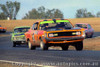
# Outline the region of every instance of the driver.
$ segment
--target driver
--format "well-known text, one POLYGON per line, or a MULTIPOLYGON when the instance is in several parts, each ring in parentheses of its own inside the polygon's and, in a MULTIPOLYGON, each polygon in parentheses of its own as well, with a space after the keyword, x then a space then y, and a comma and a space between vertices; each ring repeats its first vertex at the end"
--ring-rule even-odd
POLYGON ((48 23, 47 23, 43 25, 44 27, 44 29, 48 29, 48 23))
POLYGON ((56 27, 65 27, 65 26, 64 22, 60 22, 62 23, 57 23, 56 27))

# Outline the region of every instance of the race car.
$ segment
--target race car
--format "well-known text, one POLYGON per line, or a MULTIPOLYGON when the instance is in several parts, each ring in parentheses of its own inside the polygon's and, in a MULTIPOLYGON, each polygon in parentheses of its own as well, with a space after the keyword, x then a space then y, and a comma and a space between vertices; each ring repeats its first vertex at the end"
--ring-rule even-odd
POLYGON ((86 23, 78 23, 74 25, 77 27, 84 28, 85 30, 86 38, 92 38, 94 33, 94 29, 92 28, 90 24, 86 23))
POLYGON ((74 27, 70 21, 66 19, 51 19, 49 20, 45 20, 39 21, 33 24, 29 31, 25 33, 25 38, 27 43, 30 50, 35 50, 37 46, 38 47, 41 47, 42 50, 49 50, 47 49, 51 46, 59 46, 63 49, 61 50, 68 50, 68 49, 70 45, 75 46, 76 50, 81 51, 83 48, 83 41, 85 37, 85 30, 81 28, 74 28, 74 27))
POLYGON ((30 28, 29 26, 23 26, 21 27, 15 27, 12 34, 11 35, 11 39, 13 42, 13 47, 16 47, 16 45, 19 45, 27 43, 25 42, 25 38, 24 33, 28 31, 30 28))
POLYGON ((2 27, 0 24, 0 32, 1 32, 5 33, 7 29, 8 28, 2 27))

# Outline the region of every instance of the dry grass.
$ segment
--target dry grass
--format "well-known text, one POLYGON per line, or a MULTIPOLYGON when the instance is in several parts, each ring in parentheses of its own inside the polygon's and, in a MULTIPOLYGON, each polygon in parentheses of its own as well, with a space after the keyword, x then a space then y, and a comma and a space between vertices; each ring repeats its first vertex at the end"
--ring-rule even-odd
POLYGON ((88 39, 84 40, 84 50, 100 50, 100 37, 95 37, 97 38, 88 39))
MULTIPOLYGON (((11 31, 15 28, 13 27, 20 26, 32 26, 33 23, 37 21, 39 21, 39 19, 34 19, 36 20, 9 20, 11 21, 5 20, 0 20, 0 25, 4 26, 2 27, 7 27, 8 32, 9 31, 11 31)), ((91 24, 95 31, 96 32, 100 32, 100 18, 82 18, 78 19, 69 19, 73 24, 78 23, 87 23, 91 24)))

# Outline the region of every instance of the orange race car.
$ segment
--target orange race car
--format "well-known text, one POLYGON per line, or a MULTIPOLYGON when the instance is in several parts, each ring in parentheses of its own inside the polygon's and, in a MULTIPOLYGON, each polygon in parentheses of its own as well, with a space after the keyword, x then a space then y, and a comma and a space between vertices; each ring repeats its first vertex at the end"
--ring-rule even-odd
POLYGON ((27 43, 29 47, 29 49, 33 50, 37 48, 36 47, 40 46, 43 50, 48 50, 48 47, 53 46, 59 46, 63 49, 61 50, 68 50, 69 45, 75 46, 76 50, 82 50, 83 48, 83 41, 85 37, 85 30, 82 28, 75 28, 69 20, 65 19, 52 19, 54 20, 50 19, 52 20, 44 20, 34 23, 30 30, 29 31, 25 33, 25 38, 27 43))
POLYGON ((1 32, 5 33, 7 29, 4 27, 3 28, 0 24, 0 32, 1 32))

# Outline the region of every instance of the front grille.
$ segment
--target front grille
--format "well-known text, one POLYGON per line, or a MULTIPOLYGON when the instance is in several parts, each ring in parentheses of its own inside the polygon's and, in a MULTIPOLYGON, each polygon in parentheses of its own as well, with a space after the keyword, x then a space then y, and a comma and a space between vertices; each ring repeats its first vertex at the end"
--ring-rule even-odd
POLYGON ((78 36, 74 34, 74 35, 71 33, 77 33, 75 32, 56 32, 54 33, 48 33, 51 34, 57 34, 57 36, 52 36, 54 37, 65 36, 78 36))

